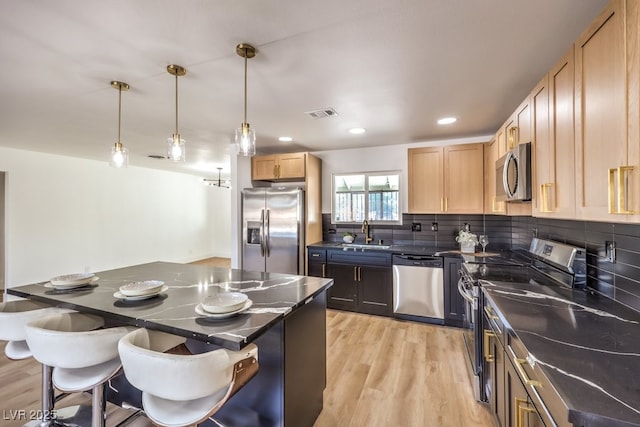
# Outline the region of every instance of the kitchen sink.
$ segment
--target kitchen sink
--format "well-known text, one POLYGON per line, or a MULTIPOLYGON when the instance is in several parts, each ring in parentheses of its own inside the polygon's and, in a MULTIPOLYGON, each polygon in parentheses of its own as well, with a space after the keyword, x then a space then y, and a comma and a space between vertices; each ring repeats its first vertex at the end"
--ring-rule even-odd
POLYGON ((390 249, 391 245, 371 244, 365 244, 345 243, 341 243, 343 244, 339 244, 344 248, 361 249, 379 249, 383 250, 390 249))

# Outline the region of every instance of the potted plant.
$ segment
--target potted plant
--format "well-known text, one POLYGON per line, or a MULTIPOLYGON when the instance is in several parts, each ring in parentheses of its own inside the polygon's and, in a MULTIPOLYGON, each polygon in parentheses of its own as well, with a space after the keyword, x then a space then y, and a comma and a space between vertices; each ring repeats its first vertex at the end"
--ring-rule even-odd
POLYGON ((458 234, 455 239, 460 244, 460 248, 461 252, 466 253, 475 253, 475 248, 478 243, 478 239, 477 235, 465 230, 460 230, 458 234))
POLYGON ((346 243, 352 243, 356 237, 356 234, 349 232, 344 232, 343 235, 343 241, 346 243))

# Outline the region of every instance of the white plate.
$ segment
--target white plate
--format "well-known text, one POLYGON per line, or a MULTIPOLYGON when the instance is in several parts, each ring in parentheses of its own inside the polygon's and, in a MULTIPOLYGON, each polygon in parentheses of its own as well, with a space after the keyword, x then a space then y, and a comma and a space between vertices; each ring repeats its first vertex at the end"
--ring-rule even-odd
POLYGON ((133 297, 146 295, 151 294, 158 293, 160 288, 164 285, 164 281, 154 280, 149 280, 145 281, 140 281, 132 282, 122 286, 120 286, 119 291, 122 295, 129 297, 133 297))
POLYGON ((72 289, 80 287, 85 286, 98 280, 100 278, 92 274, 90 278, 74 282, 66 283, 58 281, 54 282, 52 281, 49 283, 45 284, 45 287, 48 287, 60 290, 67 289, 72 289))
POLYGON ((201 308, 209 313, 220 314, 235 311, 243 307, 248 299, 246 294, 239 292, 221 292, 215 295, 207 296, 200 304, 201 308))
POLYGON ((128 296, 123 294, 119 291, 116 292, 112 295, 116 298, 128 301, 135 301, 147 299, 154 297, 167 290, 168 290, 168 286, 163 286, 156 291, 156 292, 149 294, 134 296, 128 296))
POLYGON ((94 275, 93 273, 74 273, 55 277, 50 279, 50 282, 55 286, 61 286, 79 284, 84 284, 88 283, 93 279, 94 275))
POLYGON ((231 312, 221 313, 210 313, 206 311, 202 308, 201 304, 196 305, 195 310, 198 315, 212 319, 223 319, 231 317, 244 311, 250 308, 253 304, 252 300, 248 299, 247 300, 244 305, 239 309, 231 312))

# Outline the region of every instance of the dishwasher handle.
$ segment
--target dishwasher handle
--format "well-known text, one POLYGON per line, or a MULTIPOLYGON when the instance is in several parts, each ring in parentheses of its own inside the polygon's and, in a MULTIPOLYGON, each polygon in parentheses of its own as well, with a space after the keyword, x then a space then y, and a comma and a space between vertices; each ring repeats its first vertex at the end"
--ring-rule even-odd
POLYGON ((409 266, 421 267, 438 268, 443 268, 443 261, 442 257, 433 256, 411 255, 393 255, 392 262, 394 265, 409 266))

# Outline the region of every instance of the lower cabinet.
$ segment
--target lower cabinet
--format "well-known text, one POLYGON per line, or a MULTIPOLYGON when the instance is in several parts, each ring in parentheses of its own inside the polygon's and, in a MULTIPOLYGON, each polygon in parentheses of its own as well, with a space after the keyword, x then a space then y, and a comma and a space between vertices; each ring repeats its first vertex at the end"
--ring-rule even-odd
POLYGON ((391 253, 379 252, 359 252, 328 249, 309 248, 308 253, 309 260, 308 274, 320 277, 328 277, 333 279, 334 283, 327 293, 327 308, 338 309, 387 316, 392 316, 392 280, 391 253))
MULTIPOLYGON (((539 427, 560 425, 547 416, 545 424, 542 414, 548 414, 549 410, 545 407, 539 412, 524 384, 524 381, 535 382, 521 376, 515 364, 526 364, 526 360, 514 352, 513 334, 506 329, 504 320, 501 314, 485 300, 482 309, 482 332, 484 387, 485 395, 500 427, 539 427)), ((542 408, 545 404, 540 404, 542 408)))
POLYGON ((451 326, 462 327, 464 322, 465 302, 458 290, 459 271, 463 261, 457 257, 444 257, 444 272, 443 276, 444 284, 444 294, 445 324, 451 326))
POLYGON ((504 362, 504 386, 505 422, 504 426, 523 427, 546 427, 532 402, 530 400, 528 393, 510 360, 504 362))

